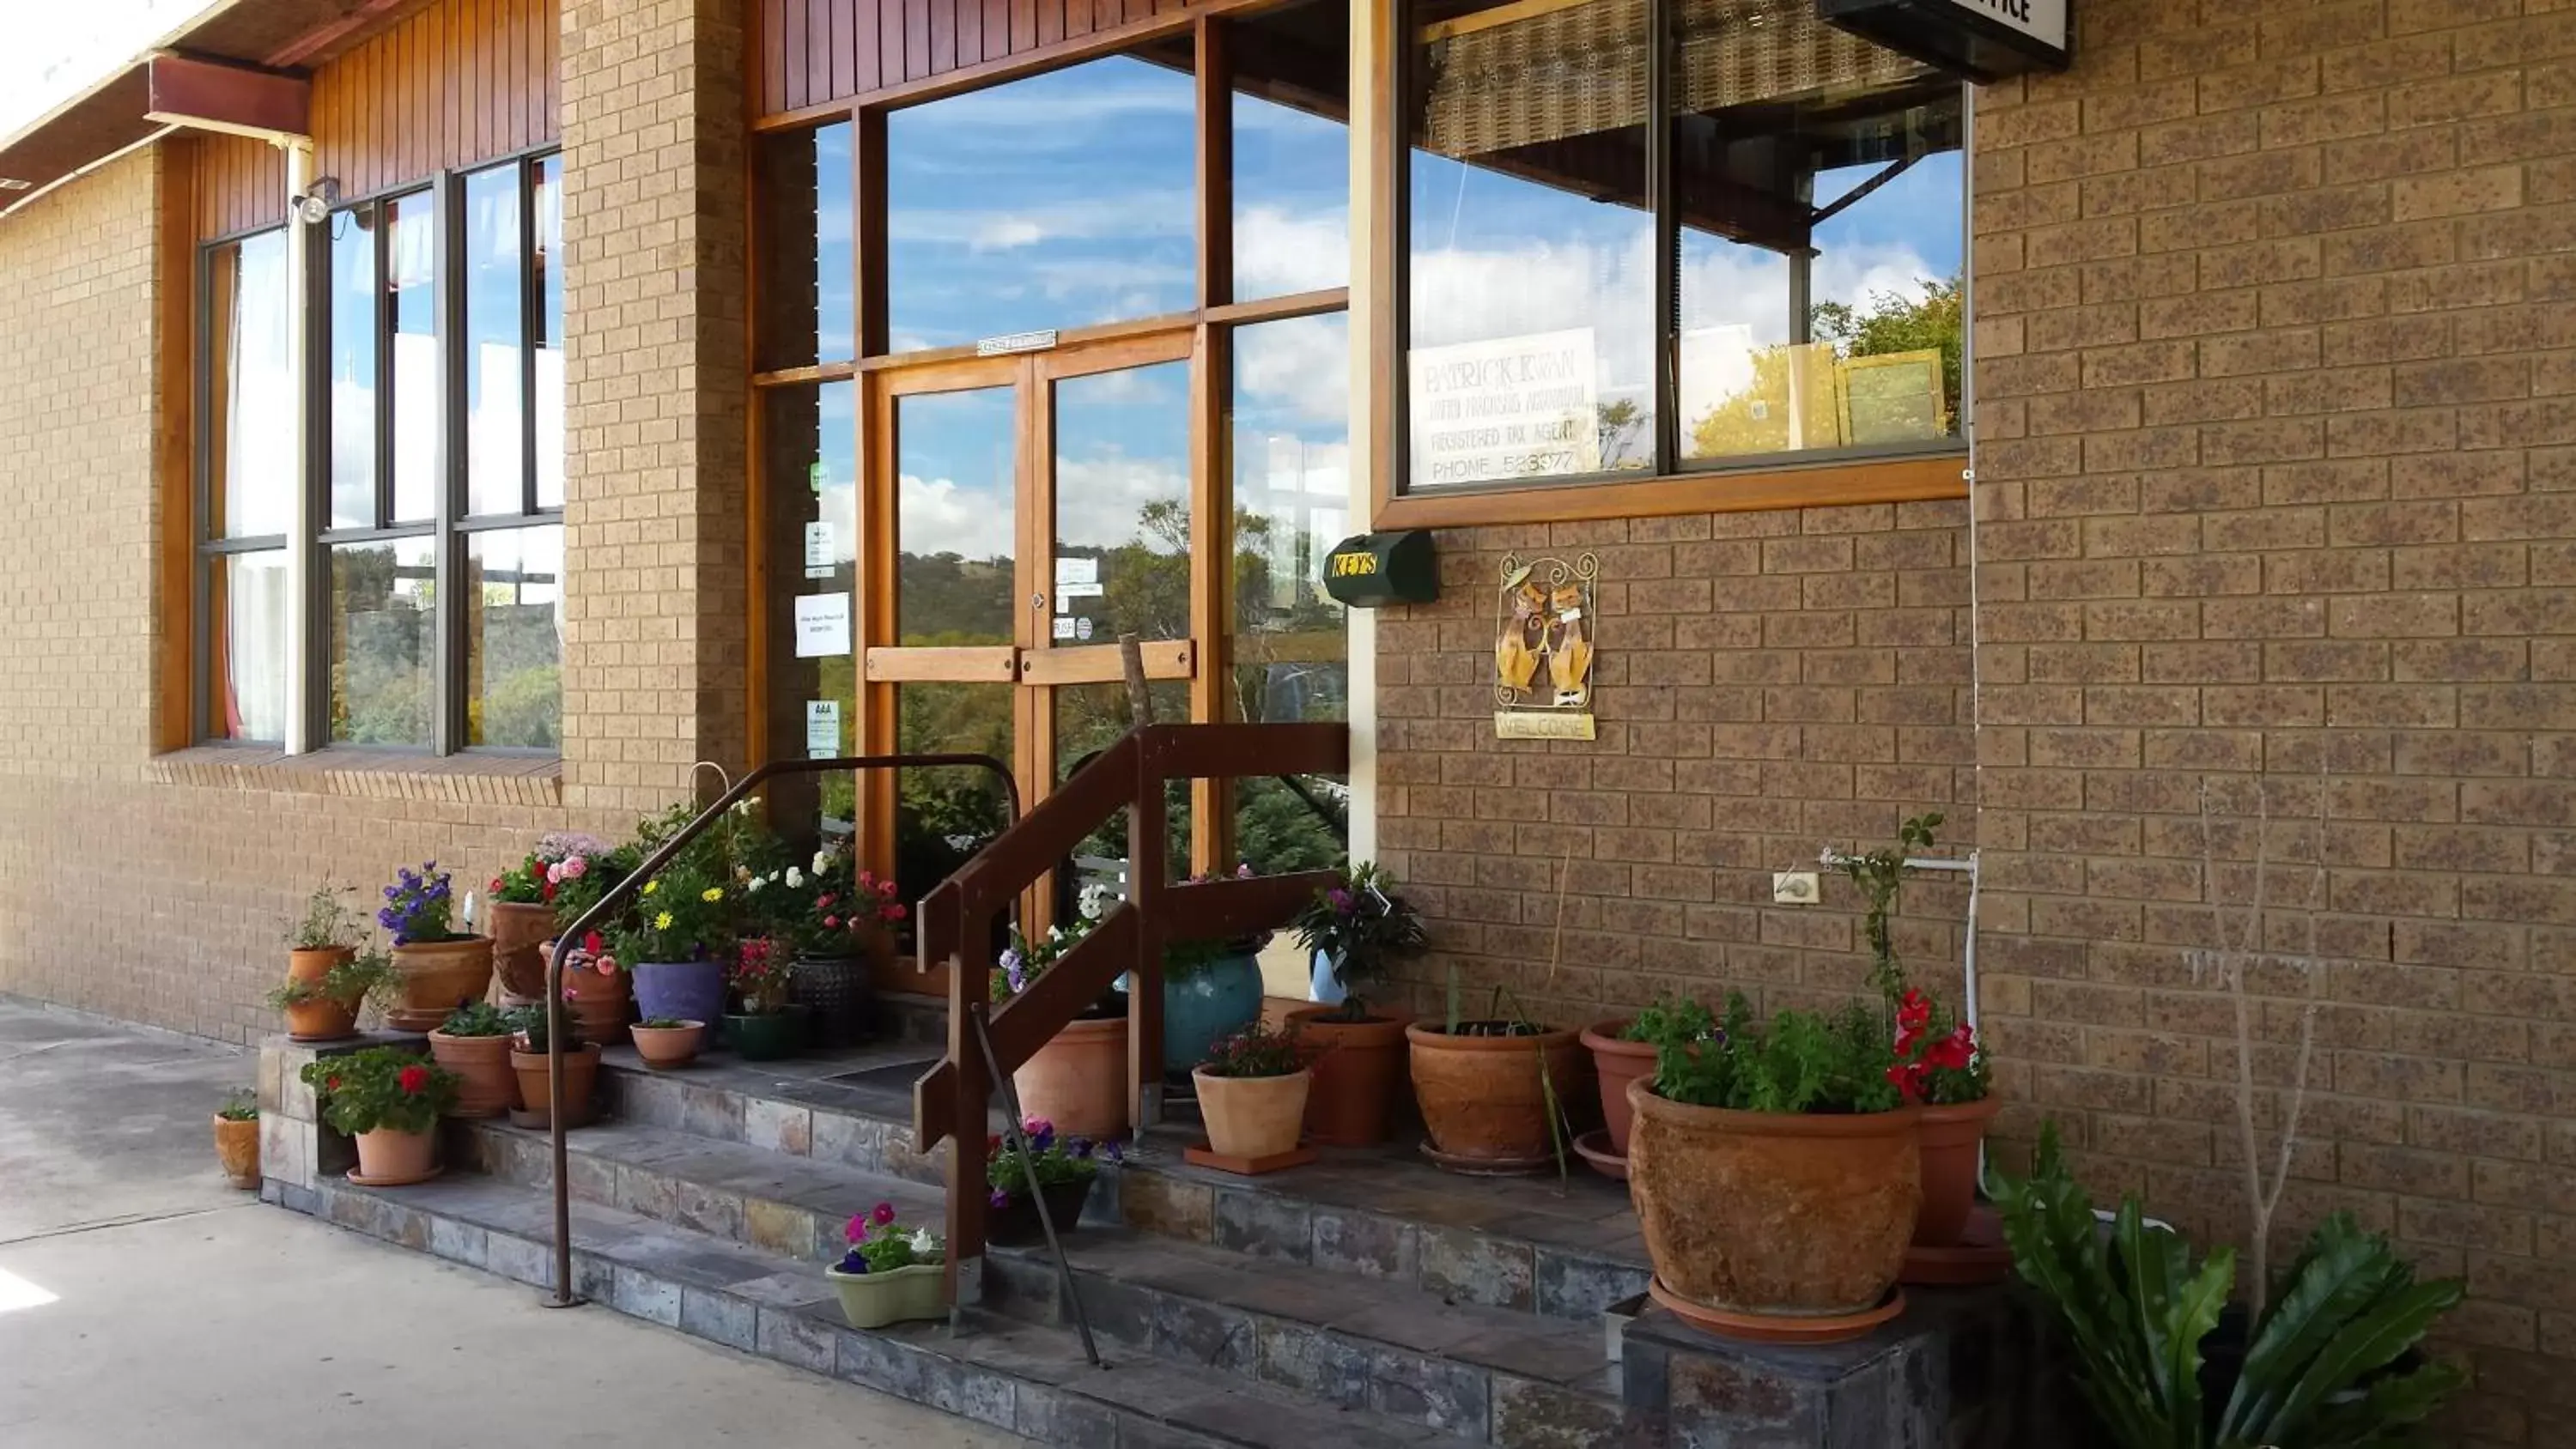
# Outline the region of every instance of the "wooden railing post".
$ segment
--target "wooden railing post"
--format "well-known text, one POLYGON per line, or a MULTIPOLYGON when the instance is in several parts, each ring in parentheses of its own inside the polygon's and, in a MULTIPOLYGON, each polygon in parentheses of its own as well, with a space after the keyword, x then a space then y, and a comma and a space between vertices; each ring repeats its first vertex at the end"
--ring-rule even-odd
MULTIPOLYGON (((987 1211, 988 1069, 970 1013, 984 1008, 995 963, 991 943, 992 912, 958 892, 955 955, 952 959, 947 1056, 955 1068, 951 1081, 953 1105, 950 1148, 945 1177, 948 1250, 946 1277, 952 1310, 980 1298, 987 1211)), ((929 1143, 916 1143, 917 1150, 928 1150, 929 1143)))
POLYGON ((1133 794, 1129 809, 1129 897, 1138 917, 1137 943, 1130 977, 1128 1038, 1135 1123, 1140 1128, 1159 1125, 1164 1116, 1163 1005, 1163 922, 1161 902, 1167 879, 1167 812, 1162 767, 1161 730, 1148 726, 1139 731, 1133 794))

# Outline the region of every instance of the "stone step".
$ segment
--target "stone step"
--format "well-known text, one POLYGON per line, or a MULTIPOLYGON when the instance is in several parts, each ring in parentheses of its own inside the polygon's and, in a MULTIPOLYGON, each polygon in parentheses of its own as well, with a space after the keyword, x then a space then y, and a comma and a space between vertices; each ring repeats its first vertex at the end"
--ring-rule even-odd
MULTIPOLYGON (((818 1266, 592 1202, 574 1204, 575 1288, 595 1304, 732 1348, 942 1410, 1049 1445, 1145 1449, 1303 1449, 1317 1444, 1386 1449, 1440 1442, 1436 1431, 1377 1414, 1334 1407, 1221 1370, 1105 1354, 1107 1370, 1091 1369, 1069 1329, 971 1314, 954 1334, 944 1324, 914 1324, 867 1332, 847 1328, 818 1266)), ((461 1176, 406 1188, 368 1189, 326 1178, 312 1191, 316 1214, 343 1227, 541 1288, 551 1286, 550 1200, 532 1188, 481 1177, 461 1176)))
MULTIPOLYGON (((1444 1303, 1408 1285, 1318 1272, 1220 1249, 1111 1227, 1089 1226, 1065 1239, 1083 1309, 1101 1337, 1176 1363, 1224 1371, 1349 1408, 1370 1410, 1477 1444, 1607 1447, 1636 1441, 1636 1431, 1623 1423, 1619 1381, 1601 1326, 1478 1305, 1444 1303)), ((1053 1259, 1041 1249, 996 1249, 984 1270, 985 1303, 1007 1316, 1062 1327, 1074 1322, 1053 1259)))
MULTIPOLYGON (((1576 1162, 1567 1178, 1467 1179, 1439 1171, 1405 1144, 1379 1149, 1325 1149, 1318 1164, 1250 1179, 1187 1165, 1181 1155, 1193 1137, 1174 1127, 1146 1132, 1095 1198, 1093 1210, 1144 1231, 1308 1266, 1322 1272, 1407 1283, 1442 1301, 1474 1303, 1591 1322, 1607 1307, 1642 1294, 1651 1271, 1623 1185, 1599 1178, 1576 1162)), ((841 1163, 881 1176, 939 1187, 946 1149, 921 1154, 911 1148, 911 1102, 902 1064, 935 1049, 900 1043, 827 1059, 751 1065, 718 1058, 681 1073, 643 1070, 625 1048, 608 1052, 603 1075, 609 1109, 626 1121, 841 1163), (834 1078, 874 1072, 858 1084, 834 1078)))

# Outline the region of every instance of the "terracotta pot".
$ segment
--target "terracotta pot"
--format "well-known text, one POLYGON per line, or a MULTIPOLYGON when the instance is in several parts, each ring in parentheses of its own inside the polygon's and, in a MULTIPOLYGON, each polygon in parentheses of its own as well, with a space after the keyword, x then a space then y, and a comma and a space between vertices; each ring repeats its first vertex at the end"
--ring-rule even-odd
MULTIPOLYGON (((568 965, 562 982, 570 998, 566 1008, 576 1023, 580 1038, 584 1043, 603 1044, 618 1041, 625 1032, 631 1003, 631 980, 622 970, 603 975, 594 969, 579 969, 568 965)), ((552 942, 539 945, 540 961, 551 960, 552 942)))
POLYGON ((1216 1077, 1194 1069, 1192 1079, 1212 1150, 1222 1156, 1256 1159, 1294 1151, 1298 1144, 1313 1074, 1308 1069, 1277 1077, 1216 1077))
POLYGON ((1398 1016, 1373 1017, 1357 1022, 1332 1021, 1336 1007, 1322 1006, 1289 1012, 1288 1019, 1310 1051, 1311 1084, 1305 1111, 1305 1138, 1318 1145, 1357 1146, 1374 1145, 1387 1140, 1394 1087, 1404 1058, 1406 1018, 1398 1016))
POLYGON ((542 998, 545 961, 538 948, 551 939, 555 926, 554 914, 550 906, 536 903, 494 901, 488 908, 494 970, 504 994, 524 1001, 542 998))
POLYGON ((829 1266, 825 1272, 838 1297, 846 1321, 854 1329, 874 1329, 905 1321, 942 1319, 947 1315, 943 1264, 917 1263, 906 1267, 862 1274, 848 1274, 829 1266))
POLYGON ((399 1031, 426 1032, 436 1029, 456 1006, 483 998, 489 988, 493 970, 492 943, 489 937, 470 936, 448 941, 397 945, 390 954, 403 979, 400 1004, 386 1013, 386 1025, 399 1031))
POLYGON ((705 1023, 691 1021, 675 1027, 649 1027, 638 1023, 627 1028, 639 1055, 649 1068, 664 1070, 686 1065, 695 1059, 704 1044, 705 1023))
MULTIPOLYGON (((319 998, 285 1008, 284 1014, 289 1035, 299 1042, 319 1042, 343 1039, 355 1034, 358 1005, 319 998)), ((354 947, 291 949, 288 975, 291 982, 319 984, 332 970, 354 959, 354 947)))
POLYGON ((234 1120, 218 1116, 213 1119, 214 1139, 220 1165, 229 1185, 238 1189, 257 1190, 261 1184, 260 1147, 260 1124, 257 1118, 234 1120))
POLYGON ((1125 1136, 1130 1122, 1126 1018, 1116 1017, 1097 1020, 1078 1020, 1070 1023, 1013 1074, 1023 1113, 1052 1122, 1060 1135, 1105 1139, 1125 1136))
POLYGON ((1627 1083, 1641 1076, 1653 1076, 1659 1051, 1653 1044, 1620 1039, 1629 1022, 1626 1018, 1597 1022, 1583 1031, 1579 1040, 1592 1054, 1604 1117, 1613 1155, 1625 1157, 1631 1133, 1632 1115, 1626 1096, 1627 1083))
MULTIPOLYGON (((565 1078, 566 1128, 580 1127, 592 1121, 594 1092, 602 1048, 593 1042, 564 1055, 565 1078)), ((526 1116, 535 1119, 530 1125, 546 1127, 550 1108, 548 1058, 545 1053, 524 1051, 515 1042, 508 1056, 526 1116)))
MULTIPOLYGON (((1573 1030, 1552 1030, 1525 1036, 1453 1035, 1418 1022, 1406 1028, 1413 1085, 1433 1147, 1447 1157, 1500 1164, 1536 1163, 1554 1156, 1559 1138, 1551 1132, 1546 1091, 1539 1080, 1542 1053, 1558 1106, 1571 1117, 1574 1102, 1589 1099, 1588 1061, 1573 1030)), ((1559 1128, 1568 1147, 1577 1128, 1569 1124, 1559 1128)))
POLYGON ((427 1034, 433 1058, 442 1067, 458 1075, 460 1081, 456 1103, 448 1115, 460 1118, 497 1118, 520 1104, 518 1084, 510 1062, 512 1042, 510 1036, 452 1036, 440 1030, 427 1034))
POLYGON ((1978 1102, 1949 1106, 1927 1105, 1921 1108, 1920 1144, 1922 1199, 1912 1238, 1914 1244, 1930 1247, 1954 1247, 1963 1244, 1975 1198, 1981 1146, 1990 1122, 2002 1105, 2000 1098, 1991 1094, 1978 1102))
POLYGON ((368 1185, 395 1186, 423 1181, 435 1175, 435 1131, 405 1132, 381 1128, 355 1136, 358 1164, 354 1174, 368 1185))
POLYGON ((1860 1314, 1877 1308, 1902 1267, 1921 1199, 1920 1109, 1853 1115, 1765 1114, 1686 1105, 1653 1094, 1651 1081, 1639 1079, 1627 1088, 1634 1116, 1629 1155, 1631 1195, 1650 1257, 1663 1287, 1684 1300, 1729 1314, 1798 1319, 1860 1314))

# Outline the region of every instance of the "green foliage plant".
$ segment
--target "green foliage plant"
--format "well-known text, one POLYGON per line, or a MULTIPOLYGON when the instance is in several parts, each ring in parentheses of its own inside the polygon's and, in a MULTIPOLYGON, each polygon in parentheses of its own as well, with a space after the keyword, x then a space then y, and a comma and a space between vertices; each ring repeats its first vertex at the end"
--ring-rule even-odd
POLYGON ((1196 1065, 1198 1070, 1214 1078, 1272 1078, 1290 1076, 1306 1068, 1307 1054, 1294 1029, 1275 1030, 1256 1021, 1213 1044, 1207 1059, 1196 1065))
POLYGON ((1374 862, 1355 862, 1344 869, 1341 882, 1318 893, 1290 923, 1307 953, 1323 952, 1333 964, 1336 979, 1347 994, 1341 1011, 1332 1020, 1365 1021, 1368 1008, 1358 988, 1386 980, 1392 962, 1420 955, 1427 948, 1427 935, 1418 914, 1403 898, 1386 890, 1390 880, 1374 862))
POLYGON ((2067 1328, 2078 1367, 2077 1383, 2111 1449, 2366 1449, 2426 1443, 2419 1426, 2465 1382, 2459 1368, 2412 1353, 2437 1318, 2463 1300, 2464 1284, 2453 1278, 2419 1283, 2383 1237, 2362 1232, 2346 1213, 2321 1223, 2252 1326, 2234 1386, 2204 1383, 2202 1343, 2219 1324, 2236 1278, 2234 1250, 2219 1246, 2198 1264, 2182 1236, 2146 1225, 2135 1196, 2125 1197, 2106 1236, 2090 1201, 2067 1169, 2053 1121, 2044 1126, 2030 1176, 2000 1175, 1996 1200, 2018 1273, 2046 1296, 2067 1328))
POLYGON ((320 1000, 331 1000, 351 1009, 381 1011, 401 989, 402 977, 388 954, 370 949, 334 966, 318 981, 289 981, 269 991, 266 1004, 275 1011, 320 1000))
POLYGON ((1731 995, 1720 1033, 1713 1040, 1675 1034, 1657 1040, 1658 1053, 1654 1089, 1658 1095, 1683 1104, 1774 1114, 1856 1114, 1895 1110, 1904 1103, 1893 1076, 1896 1064, 1892 1043, 1876 1013, 1856 1003, 1831 1012, 1782 1011, 1765 1027, 1756 1023, 1749 1002, 1739 993, 1731 995))
POLYGON ((237 1089, 228 1096, 224 1104, 217 1109, 216 1117, 228 1121, 246 1121, 257 1120, 259 1113, 255 1093, 248 1089, 237 1089))
POLYGON ((324 1121, 336 1131, 353 1136, 381 1129, 409 1133, 428 1131, 455 1103, 459 1078, 412 1050, 386 1045, 306 1063, 299 1078, 314 1089, 324 1121))
POLYGON ((1938 811, 1906 819, 1900 826, 1898 842, 1860 855, 1828 856, 1828 863, 1835 864, 1861 888, 1868 902, 1865 918, 1865 933, 1873 958, 1869 984, 1892 1004, 1905 991, 1907 983, 1893 946, 1890 920, 1909 857, 1931 850, 1935 844, 1935 832, 1946 818, 1938 811))
POLYGON ((1699 1041, 1711 1037, 1719 1029, 1715 1014, 1703 1002, 1674 992, 1659 998, 1637 1012, 1620 1034, 1622 1040, 1638 1043, 1658 1043, 1666 1040, 1699 1041))
POLYGON ((445 1036, 465 1038, 485 1038, 511 1035, 516 1028, 512 1014, 487 1001, 473 1001, 461 1005, 449 1014, 439 1029, 445 1036))
POLYGON ((308 896, 299 914, 288 920, 284 936, 290 949, 307 950, 354 948, 364 939, 365 917, 344 899, 355 895, 355 886, 337 887, 323 883, 308 896))
MULTIPOLYGON (((549 1015, 541 1003, 515 1009, 509 1015, 519 1041, 517 1049, 530 1054, 546 1054, 549 1050, 549 1015)), ((577 1051, 583 1044, 580 1037, 578 1021, 568 1009, 560 1013, 563 1033, 563 1048, 566 1053, 577 1051)))

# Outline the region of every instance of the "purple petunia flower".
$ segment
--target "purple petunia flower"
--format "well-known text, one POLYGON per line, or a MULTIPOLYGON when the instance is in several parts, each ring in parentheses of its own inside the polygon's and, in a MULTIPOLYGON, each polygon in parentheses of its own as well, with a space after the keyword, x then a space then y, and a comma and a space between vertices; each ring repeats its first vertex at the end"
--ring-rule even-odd
POLYGON ((1070 1146, 1071 1155, 1077 1159, 1088 1160, 1093 1156, 1095 1144, 1088 1139, 1076 1138, 1070 1146))
POLYGON ((1123 1150, 1119 1142, 1112 1140, 1104 1144, 1104 1152, 1108 1161, 1114 1165, 1123 1163, 1123 1150))
POLYGON ((1348 915, 1352 913, 1355 907, 1355 900, 1349 891, 1336 887, 1327 894, 1327 902, 1337 914, 1348 915))
POLYGON ((1009 1194, 999 1187, 992 1189, 988 1199, 989 1206, 996 1209, 1004 1208, 1008 1206, 1010 1199, 1009 1194))

